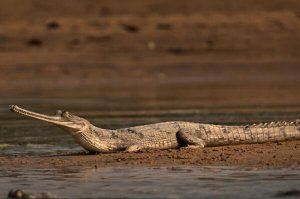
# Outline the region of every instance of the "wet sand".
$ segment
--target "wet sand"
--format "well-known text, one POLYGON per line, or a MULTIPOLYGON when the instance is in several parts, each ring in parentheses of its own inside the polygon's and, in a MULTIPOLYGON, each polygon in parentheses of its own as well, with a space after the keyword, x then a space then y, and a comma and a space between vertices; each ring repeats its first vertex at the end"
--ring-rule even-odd
POLYGON ((38 156, 0 157, 0 167, 19 168, 17 167, 38 168, 57 168, 80 167, 88 167, 141 166, 153 167, 158 166, 202 165, 219 166, 231 166, 254 167, 300 167, 300 141, 290 141, 288 142, 284 142, 260 144, 227 146, 217 147, 210 147, 202 149, 191 149, 153 150, 131 153, 125 152, 121 152, 106 154, 99 154, 95 155, 87 154, 75 154, 48 156, 38 156))
MULTIPOLYGON (((287 1, 244 1, 232 0, 225 3, 221 1, 190 1, 186 3, 171 0, 160 2, 154 0, 114 2, 110 1, 87 1, 70 1, 66 4, 56 1, 45 3, 38 3, 34 0, 23 2, 0 2, 0 53, 0 97, 8 104, 15 104, 13 99, 32 98, 40 99, 55 98, 65 98, 76 99, 97 98, 109 101, 113 98, 117 98, 132 101, 139 99, 153 99, 157 101, 168 99, 172 102, 172 107, 195 109, 199 110, 204 107, 207 112, 219 111, 214 107, 242 107, 234 110, 242 112, 245 106, 263 110, 270 106, 279 111, 295 111, 292 120, 296 119, 300 102, 299 84, 300 80, 300 27, 299 2, 291 0, 287 1)), ((172 150, 90 155, 82 154, 34 157, 36 156, 0 157, 0 167, 26 167, 39 168, 81 166, 118 166, 127 165, 150 166, 173 165, 227 165, 264 167, 269 166, 299 166, 299 141, 206 148, 202 150, 172 150)), ((1 108, 2 114, 10 114, 7 108, 1 108)), ((132 115, 141 109, 134 105, 132 115)), ((250 122, 246 116, 237 121, 250 122)), ((146 116, 150 112, 142 108, 146 116)), ((272 119, 281 120, 286 118, 277 117, 272 119)), ((218 119, 215 123, 225 122, 218 119)), ((117 108, 123 108, 119 103, 117 108)), ((162 107, 154 103, 153 106, 162 107)), ((113 109, 106 112, 120 110, 113 109)))

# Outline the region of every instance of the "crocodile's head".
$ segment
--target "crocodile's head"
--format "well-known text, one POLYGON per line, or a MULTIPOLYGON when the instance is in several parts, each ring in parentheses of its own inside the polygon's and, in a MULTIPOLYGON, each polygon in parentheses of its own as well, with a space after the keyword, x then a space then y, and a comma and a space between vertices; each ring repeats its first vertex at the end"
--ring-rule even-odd
POLYGON ((76 134, 79 132, 83 132, 83 131, 91 126, 90 122, 82 118, 69 113, 70 112, 58 110, 55 115, 51 116, 50 116, 43 114, 37 113, 23 109, 19 107, 16 105, 10 105, 10 110, 17 113, 33 118, 44 121, 49 123, 54 124, 66 130, 72 134, 76 134))

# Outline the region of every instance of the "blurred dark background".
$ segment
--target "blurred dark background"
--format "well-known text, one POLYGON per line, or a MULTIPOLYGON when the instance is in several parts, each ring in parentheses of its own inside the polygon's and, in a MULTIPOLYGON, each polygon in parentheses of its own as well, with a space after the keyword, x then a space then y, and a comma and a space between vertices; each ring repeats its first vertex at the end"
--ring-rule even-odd
POLYGON ((287 106, 293 109, 300 104, 299 84, 300 80, 300 2, 296 0, 189 0, 185 1, 165 0, 127 0, 123 1, 111 0, 98 1, 94 0, 53 0, 49 1, 31 0, 22 1, 14 0, 1 0, 0 5, 0 96, 3 103, 22 102, 22 99, 106 99, 120 99, 118 103, 140 99, 165 100, 166 104, 170 103, 174 106, 198 108, 202 106, 239 106, 250 105, 263 107, 278 106, 287 106))

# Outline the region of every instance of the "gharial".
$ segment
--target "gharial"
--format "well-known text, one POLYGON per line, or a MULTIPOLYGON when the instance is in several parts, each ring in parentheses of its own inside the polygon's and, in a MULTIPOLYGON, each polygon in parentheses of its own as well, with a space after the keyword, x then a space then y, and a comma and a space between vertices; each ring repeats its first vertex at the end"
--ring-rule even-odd
POLYGON ((75 141, 85 149, 91 152, 96 152, 137 151, 144 149, 167 149, 183 147, 198 148, 196 147, 216 146, 236 144, 272 142, 277 141, 296 140, 300 140, 300 119, 293 122, 276 122, 237 126, 229 126, 176 121, 159 123, 113 130, 104 129, 96 127, 87 120, 64 111, 58 110, 54 116, 50 116, 29 111, 21 108, 15 105, 11 105, 10 110, 17 113, 56 125, 64 129, 73 137, 75 141))

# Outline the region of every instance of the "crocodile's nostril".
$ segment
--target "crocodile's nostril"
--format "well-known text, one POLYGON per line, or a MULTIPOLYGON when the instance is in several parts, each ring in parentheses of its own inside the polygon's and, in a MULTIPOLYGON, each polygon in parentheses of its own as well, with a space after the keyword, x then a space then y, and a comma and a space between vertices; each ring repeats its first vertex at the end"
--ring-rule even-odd
POLYGON ((12 112, 14 110, 15 106, 16 105, 9 105, 9 108, 12 112))

